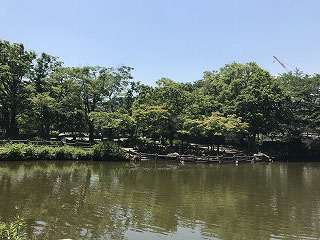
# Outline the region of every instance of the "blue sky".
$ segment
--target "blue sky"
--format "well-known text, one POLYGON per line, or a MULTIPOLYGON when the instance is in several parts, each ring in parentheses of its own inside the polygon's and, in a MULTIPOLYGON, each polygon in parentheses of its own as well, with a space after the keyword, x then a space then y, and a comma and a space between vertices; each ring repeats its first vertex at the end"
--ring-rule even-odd
POLYGON ((53 1, 37 0, 0 0, 0 39, 23 43, 27 49, 34 50, 38 53, 43 52, 56 56, 68 66, 101 65, 105 67, 127 65, 135 68, 133 75, 135 80, 152 85, 161 77, 169 77, 176 81, 192 82, 201 78, 205 70, 217 70, 226 64, 234 61, 242 63, 254 61, 273 74, 283 73, 284 69, 277 63, 273 61, 273 54, 292 66, 297 67, 309 74, 320 73, 320 13, 320 0, 227 0, 223 1, 205 0, 86 0, 57 0, 53 1))

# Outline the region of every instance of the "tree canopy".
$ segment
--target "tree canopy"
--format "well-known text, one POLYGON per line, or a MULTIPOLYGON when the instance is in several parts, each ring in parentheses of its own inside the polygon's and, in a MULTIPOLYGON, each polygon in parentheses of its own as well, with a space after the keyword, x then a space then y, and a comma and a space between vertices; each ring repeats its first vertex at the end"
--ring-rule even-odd
POLYGON ((92 142, 95 137, 110 138, 131 136, 146 137, 155 141, 159 140, 164 144, 168 141, 172 144, 175 139, 192 142, 202 141, 206 140, 208 144, 214 144, 216 136, 233 136, 253 142, 260 135, 288 138, 301 136, 306 133, 320 134, 320 74, 307 75, 300 71, 290 72, 276 77, 253 62, 243 64, 237 63, 228 64, 216 71, 206 71, 201 79, 192 83, 178 83, 169 78, 160 78, 154 87, 133 81, 132 68, 128 66, 110 67, 100 66, 66 67, 58 58, 45 53, 38 55, 32 51, 27 51, 22 44, 0 41, 0 121, 3 138, 14 138, 21 135, 46 139, 55 134, 62 132, 70 132, 81 135, 88 135, 92 142))

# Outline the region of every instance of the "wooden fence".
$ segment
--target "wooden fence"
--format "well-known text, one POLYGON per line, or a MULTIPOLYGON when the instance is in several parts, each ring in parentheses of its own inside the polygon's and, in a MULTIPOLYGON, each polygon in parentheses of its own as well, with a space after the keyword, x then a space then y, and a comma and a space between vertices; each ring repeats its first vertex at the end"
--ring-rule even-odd
POLYGON ((70 146, 78 147, 87 149, 91 149, 92 148, 92 144, 88 142, 78 141, 68 141, 65 143, 64 143, 61 141, 51 141, 53 140, 47 141, 39 141, 21 140, 0 140, 0 146, 4 145, 8 143, 18 143, 31 144, 37 146, 41 146, 45 145, 54 147, 65 146, 65 145, 70 146))

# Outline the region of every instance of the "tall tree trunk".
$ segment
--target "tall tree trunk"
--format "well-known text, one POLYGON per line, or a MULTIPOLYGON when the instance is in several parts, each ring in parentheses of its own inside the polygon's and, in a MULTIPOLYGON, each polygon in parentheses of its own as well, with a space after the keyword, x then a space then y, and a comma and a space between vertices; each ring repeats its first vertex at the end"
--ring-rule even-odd
POLYGON ((9 137, 16 137, 18 135, 18 131, 16 119, 17 113, 17 104, 16 100, 14 100, 11 105, 11 110, 9 126, 9 137))
POLYGON ((43 135, 44 139, 49 140, 50 140, 50 125, 49 121, 46 121, 45 125, 44 123, 44 137, 43 135))
POLYGON ((93 124, 89 119, 89 141, 92 142, 94 141, 94 128, 93 124))
POLYGON ((249 134, 248 137, 248 151, 250 152, 254 152, 256 149, 255 142, 255 138, 256 134, 249 134))
POLYGON ((10 115, 8 110, 8 106, 4 104, 2 107, 2 127, 3 135, 4 137, 8 137, 9 131, 9 117, 10 115))

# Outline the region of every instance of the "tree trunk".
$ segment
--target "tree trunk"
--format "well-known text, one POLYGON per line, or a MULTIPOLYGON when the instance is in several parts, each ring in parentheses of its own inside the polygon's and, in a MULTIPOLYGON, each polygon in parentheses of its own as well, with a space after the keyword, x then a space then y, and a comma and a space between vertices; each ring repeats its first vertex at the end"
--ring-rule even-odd
POLYGON ((49 121, 45 121, 47 122, 44 124, 44 139, 49 140, 50 140, 50 125, 49 121))
POLYGON ((94 127, 91 121, 89 121, 89 142, 91 142, 91 144, 94 140, 94 127))
POLYGON ((163 145, 164 147, 165 143, 165 137, 163 136, 161 136, 160 141, 161 145, 163 145))
POLYGON ((18 134, 18 130, 16 121, 17 111, 17 105, 16 101, 13 101, 12 105, 11 103, 11 110, 9 126, 9 137, 16 137, 18 134))
POLYGON ((249 133, 248 138, 248 151, 250 152, 254 152, 256 149, 255 142, 255 138, 256 134, 252 134, 251 136, 249 133))
POLYGON ((9 131, 9 114, 8 107, 7 105, 3 105, 2 108, 2 127, 3 135, 4 137, 8 137, 9 131))

